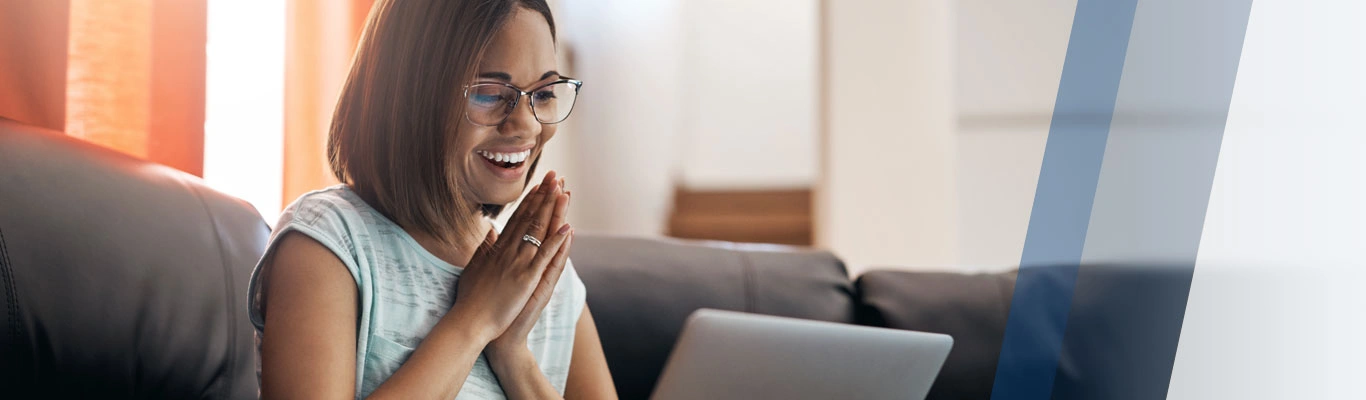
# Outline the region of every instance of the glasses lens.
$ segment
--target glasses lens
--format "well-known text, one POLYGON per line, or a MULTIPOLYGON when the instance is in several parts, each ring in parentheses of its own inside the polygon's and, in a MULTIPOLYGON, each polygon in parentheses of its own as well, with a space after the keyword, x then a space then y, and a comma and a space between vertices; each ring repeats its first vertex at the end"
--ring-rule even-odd
POLYGON ((561 122, 567 118, 572 110, 577 96, 577 86, 568 82, 559 82, 537 89, 531 96, 532 105, 538 121, 549 124, 561 122))
POLYGON ((475 85, 470 87, 467 96, 468 102, 466 112, 471 122, 483 125, 499 125, 511 111, 510 106, 519 93, 505 86, 499 85, 475 85))

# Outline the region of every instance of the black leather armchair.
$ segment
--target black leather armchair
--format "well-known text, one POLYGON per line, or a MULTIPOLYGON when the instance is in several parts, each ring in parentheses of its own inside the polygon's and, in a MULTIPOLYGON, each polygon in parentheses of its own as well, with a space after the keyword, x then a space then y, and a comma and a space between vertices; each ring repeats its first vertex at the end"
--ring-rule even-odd
POLYGON ((0 118, 0 311, 5 314, 0 325, 0 398, 256 398, 257 390, 252 328, 247 320, 245 295, 248 277, 265 244, 269 229, 250 204, 205 187, 199 179, 169 168, 139 160, 56 133, 0 118))

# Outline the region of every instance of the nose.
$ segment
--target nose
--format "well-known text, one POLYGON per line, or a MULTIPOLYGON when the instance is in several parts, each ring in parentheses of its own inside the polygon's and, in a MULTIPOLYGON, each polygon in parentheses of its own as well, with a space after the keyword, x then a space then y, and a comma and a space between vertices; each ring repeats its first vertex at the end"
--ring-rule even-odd
POLYGON ((499 128, 500 134, 522 138, 534 137, 539 135, 542 127, 540 123, 536 118, 530 104, 530 96, 523 96, 504 122, 499 128))

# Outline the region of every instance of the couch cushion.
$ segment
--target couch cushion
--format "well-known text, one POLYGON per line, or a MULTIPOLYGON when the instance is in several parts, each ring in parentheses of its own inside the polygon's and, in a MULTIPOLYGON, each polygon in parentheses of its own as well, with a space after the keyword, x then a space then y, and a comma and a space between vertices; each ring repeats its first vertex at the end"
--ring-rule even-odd
POLYGON ((264 247, 268 228, 250 205, 207 188, 195 177, 162 166, 137 160, 63 135, 0 119, 0 308, 5 314, 0 329, 0 385, 8 398, 255 398, 257 390, 252 330, 246 316, 245 291, 248 275, 264 247))
POLYGON ((701 307, 848 323, 853 322, 852 288, 842 263, 830 253, 786 246, 609 237, 578 234, 575 239, 572 256, 574 264, 587 288, 587 301, 598 328, 605 354, 620 396, 624 399, 647 398, 651 392, 688 315, 701 307))
POLYGON ((893 271, 882 270, 863 273, 855 283, 860 299, 858 318, 860 324, 910 330, 948 334, 954 338, 955 343, 927 399, 985 399, 990 397, 994 377, 1015 280, 1015 272, 987 274, 961 274, 957 273, 893 271))

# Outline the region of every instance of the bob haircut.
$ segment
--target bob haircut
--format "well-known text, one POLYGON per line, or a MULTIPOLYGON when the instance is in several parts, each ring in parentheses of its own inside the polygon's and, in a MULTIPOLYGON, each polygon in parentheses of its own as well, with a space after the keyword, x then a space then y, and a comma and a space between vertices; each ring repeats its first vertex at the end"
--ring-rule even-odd
MULTIPOLYGON (((450 153, 466 108, 460 87, 474 79, 480 59, 498 31, 519 6, 543 15, 554 37, 555 26, 546 0, 380 0, 372 7, 334 113, 329 134, 327 151, 332 173, 371 206, 402 227, 428 233, 446 244, 455 244, 459 238, 472 233, 479 224, 476 212, 495 217, 505 205, 476 203, 468 187, 457 177, 450 153)), ((528 173, 528 182, 539 160, 539 155, 528 173)))

